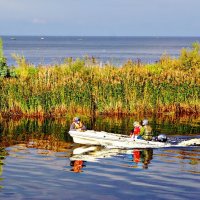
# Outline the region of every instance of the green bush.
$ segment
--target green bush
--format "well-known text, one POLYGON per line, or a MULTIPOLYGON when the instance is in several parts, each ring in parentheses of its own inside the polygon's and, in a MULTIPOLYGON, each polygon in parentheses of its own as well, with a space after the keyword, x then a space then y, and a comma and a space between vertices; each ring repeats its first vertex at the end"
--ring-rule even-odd
POLYGON ((192 69, 200 66, 200 45, 197 41, 196 43, 193 43, 193 47, 192 50, 183 49, 181 52, 180 58, 181 64, 181 66, 182 68, 187 70, 188 69, 192 69))
POLYGON ((4 77, 8 76, 8 70, 7 61, 5 57, 4 58, 3 47, 3 43, 1 37, 0 40, 0 77, 4 77))
POLYGON ((8 73, 8 68, 6 64, 6 58, 2 57, 0 57, 0 77, 6 77, 8 73))

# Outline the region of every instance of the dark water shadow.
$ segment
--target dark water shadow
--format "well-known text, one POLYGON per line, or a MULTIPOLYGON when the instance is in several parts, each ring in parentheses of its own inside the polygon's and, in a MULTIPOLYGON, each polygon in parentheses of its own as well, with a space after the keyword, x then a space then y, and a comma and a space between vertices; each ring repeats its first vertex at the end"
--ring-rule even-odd
MULTIPOLYGON (((68 118, 52 119, 44 119, 40 120, 34 119, 0 119, 0 147, 7 147, 11 145, 22 143, 30 145, 30 141, 37 140, 38 147, 51 148, 55 148, 57 143, 57 148, 66 148, 66 145, 70 146, 73 145, 73 141, 68 133, 72 117, 66 117, 68 118)), ((183 137, 188 136, 195 136, 200 135, 200 117, 191 116, 191 117, 174 118, 167 115, 165 118, 148 117, 149 122, 153 129, 154 133, 158 134, 163 133, 169 136, 176 136, 178 135, 183 137)), ((81 118, 83 122, 84 122, 88 129, 93 129, 97 131, 103 131, 128 135, 133 126, 133 121, 140 121, 145 117, 107 117, 101 116, 94 118, 83 116, 81 118)))

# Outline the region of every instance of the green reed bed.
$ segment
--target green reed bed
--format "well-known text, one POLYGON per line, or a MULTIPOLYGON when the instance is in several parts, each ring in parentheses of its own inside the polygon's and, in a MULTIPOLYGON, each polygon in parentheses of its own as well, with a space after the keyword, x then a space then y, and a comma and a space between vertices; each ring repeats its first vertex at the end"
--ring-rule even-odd
POLYGON ((91 115, 98 114, 116 115, 123 114, 150 114, 155 113, 196 114, 200 114, 200 59, 199 44, 194 44, 193 50, 182 50, 179 58, 175 59, 166 56, 162 56, 159 62, 152 64, 144 64, 127 61, 123 66, 119 67, 111 65, 98 66, 95 62, 88 59, 65 60, 63 64, 51 66, 34 66, 26 62, 25 58, 15 55, 17 66, 7 68, 7 73, 0 77, 0 111, 2 115, 49 116, 60 116, 69 113, 79 113, 91 115))

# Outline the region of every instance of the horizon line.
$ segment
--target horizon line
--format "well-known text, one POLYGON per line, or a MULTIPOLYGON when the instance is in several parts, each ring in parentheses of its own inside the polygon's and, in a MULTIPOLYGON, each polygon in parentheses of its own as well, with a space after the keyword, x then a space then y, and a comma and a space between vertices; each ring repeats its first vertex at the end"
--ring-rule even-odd
POLYGON ((192 36, 187 35, 183 36, 185 35, 38 35, 40 34, 36 35, 29 35, 23 34, 19 35, 19 34, 14 35, 13 33, 13 35, 7 34, 9 35, 4 34, 0 35, 0 37, 22 37, 20 36, 27 37, 152 37, 156 38, 157 36, 157 38, 162 37, 195 37, 200 38, 200 36, 194 36, 190 35, 192 36))

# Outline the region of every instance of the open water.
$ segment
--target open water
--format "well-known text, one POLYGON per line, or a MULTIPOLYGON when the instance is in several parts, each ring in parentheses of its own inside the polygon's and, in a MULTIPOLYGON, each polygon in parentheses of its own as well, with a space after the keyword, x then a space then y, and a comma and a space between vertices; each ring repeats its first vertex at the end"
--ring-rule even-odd
POLYGON ((160 56, 164 54, 168 54, 172 57, 178 57, 182 48, 191 48, 194 42, 200 42, 200 37, 76 37, 67 37, 45 36, 41 37, 37 36, 2 36, 3 41, 4 45, 4 53, 8 60, 8 65, 16 65, 15 61, 12 57, 12 54, 17 54, 23 56, 31 63, 36 65, 41 64, 50 65, 48 64, 62 63, 64 59, 69 57, 76 58, 82 58, 86 56, 95 57, 100 64, 106 63, 110 63, 120 65, 130 59, 138 62, 138 60, 142 62, 151 63, 159 60, 160 56))
MULTIPOLYGON (((109 150, 104 148, 93 146, 84 146, 73 143, 72 139, 68 134, 70 119, 60 119, 32 120, 24 119, 18 120, 0 120, 0 199, 21 200, 31 199, 42 200, 52 200, 56 199, 63 200, 67 199, 100 200, 104 199, 109 200, 133 199, 154 200, 166 199, 187 200, 189 199, 198 200, 200 195, 200 147, 185 147, 153 149, 133 149, 125 150, 115 149, 109 150)), ((184 138, 200 138, 200 124, 199 118, 190 118, 172 119, 167 117, 164 119, 150 119, 150 124, 156 132, 167 134, 169 137, 184 138)), ((134 119, 130 118, 108 118, 100 117, 95 120, 85 117, 83 120, 89 129, 108 131, 118 133, 129 134, 134 119)))

